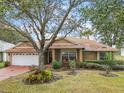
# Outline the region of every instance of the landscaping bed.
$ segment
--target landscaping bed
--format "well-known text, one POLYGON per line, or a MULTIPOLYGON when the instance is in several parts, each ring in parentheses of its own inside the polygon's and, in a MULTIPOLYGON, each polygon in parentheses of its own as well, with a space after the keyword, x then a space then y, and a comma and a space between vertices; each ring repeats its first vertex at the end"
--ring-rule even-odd
POLYGON ((71 71, 52 72, 55 74, 63 77, 64 78, 51 83, 37 84, 30 85, 26 85, 18 78, 22 78, 26 75, 25 74, 14 77, 3 81, 0 81, 0 91, 3 91, 5 93, 76 93, 74 92, 79 93, 124 93, 124 73, 123 71, 119 72, 112 72, 118 75, 119 76, 114 78, 112 77, 105 77, 101 75, 97 74, 101 72, 101 71, 82 70, 77 71, 80 73, 75 76, 71 75, 67 75, 69 74, 67 73, 71 71))

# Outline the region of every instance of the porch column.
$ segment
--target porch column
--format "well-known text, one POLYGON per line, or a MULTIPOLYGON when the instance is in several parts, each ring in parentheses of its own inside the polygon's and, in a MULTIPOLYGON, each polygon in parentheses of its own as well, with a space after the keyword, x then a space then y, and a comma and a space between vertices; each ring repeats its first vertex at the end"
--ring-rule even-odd
POLYGON ((9 53, 9 57, 8 60, 10 63, 11 65, 12 63, 12 53, 9 53))
POLYGON ((101 60, 100 59, 100 55, 98 51, 97 53, 97 61, 101 60))
POLYGON ((52 49, 52 61, 55 61, 55 49, 52 49))
POLYGON ((82 62, 83 60, 83 52, 81 48, 79 51, 79 61, 82 62))

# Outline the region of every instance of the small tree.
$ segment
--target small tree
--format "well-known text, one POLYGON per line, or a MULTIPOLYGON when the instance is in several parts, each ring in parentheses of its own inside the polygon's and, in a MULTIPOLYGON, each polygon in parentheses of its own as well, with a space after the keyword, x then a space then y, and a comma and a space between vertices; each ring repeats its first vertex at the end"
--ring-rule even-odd
POLYGON ((113 56, 111 52, 106 52, 105 57, 106 55, 106 60, 112 60, 113 57, 111 56, 113 56))
POLYGON ((43 70, 44 68, 44 55, 47 49, 54 43, 56 38, 58 34, 61 34, 63 39, 65 37, 75 29, 76 29, 77 26, 75 22, 81 21, 78 19, 80 18, 75 17, 73 11, 75 9, 80 7, 76 7, 86 0, 0 0, 0 23, 6 25, 5 27, 17 32, 26 38, 32 45, 38 54, 39 58, 39 70, 43 70), (45 43, 45 42, 48 38, 49 42, 45 43), (49 33, 49 37, 46 38, 46 34, 47 36, 49 33), (37 41, 38 41, 38 43, 34 42, 37 41))
POLYGON ((106 74, 107 75, 109 75, 112 69, 109 65, 106 65, 106 70, 105 68, 106 74))
POLYGON ((76 66, 76 62, 72 60, 72 61, 69 62, 69 66, 73 74, 74 73, 75 73, 76 66))

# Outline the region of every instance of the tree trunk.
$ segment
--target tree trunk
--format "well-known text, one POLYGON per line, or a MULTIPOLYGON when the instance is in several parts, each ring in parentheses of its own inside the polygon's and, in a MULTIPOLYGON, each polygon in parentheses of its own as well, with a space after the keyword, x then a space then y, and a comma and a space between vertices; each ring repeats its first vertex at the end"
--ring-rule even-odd
POLYGON ((39 56, 39 70, 41 71, 45 69, 44 64, 45 63, 44 60, 44 53, 40 52, 38 56, 39 56))

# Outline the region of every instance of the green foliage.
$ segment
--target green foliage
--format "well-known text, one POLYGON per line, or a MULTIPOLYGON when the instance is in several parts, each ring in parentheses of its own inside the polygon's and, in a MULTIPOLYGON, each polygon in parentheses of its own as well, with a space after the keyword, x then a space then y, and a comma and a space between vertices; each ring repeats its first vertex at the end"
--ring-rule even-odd
POLYGON ((10 62, 6 62, 0 61, 0 68, 2 68, 6 67, 10 65, 10 62))
POLYGON ((33 65, 31 66, 30 67, 30 71, 34 71, 38 70, 38 67, 33 65))
MULTIPOLYGON (((75 15, 72 14, 76 13, 78 14, 78 11, 73 11, 72 10, 76 8, 76 9, 80 7, 76 7, 80 5, 81 5, 82 2, 79 0, 75 0, 71 2, 68 2, 68 0, 64 1, 66 0, 1 0, 0 5, 0 23, 6 26, 7 27, 3 27, 4 29, 6 28, 10 28, 10 29, 15 31, 24 37, 31 43, 33 48, 40 54, 46 55, 44 53, 54 42, 59 34, 64 35, 61 37, 64 37, 74 31, 75 31, 79 30, 77 24, 82 23, 82 22, 78 15, 75 15), (52 33, 52 38, 48 38, 50 42, 45 42, 47 38, 46 38, 48 31, 51 35, 52 33), (71 18, 68 20, 67 21, 69 14, 71 18), (66 9, 62 8, 66 5, 66 9), (51 25, 51 23, 53 24, 55 25, 51 25), (78 18, 77 20, 77 16, 78 16, 78 18), (37 43, 35 42, 38 41, 37 43), (57 15, 56 13, 57 11, 57 15), (66 21, 66 25, 65 23, 66 21)), ((55 69, 58 68, 60 68, 60 65, 56 65, 55 69)), ((40 69, 44 69, 44 64, 41 64, 43 65, 38 67, 43 67, 40 69)), ((40 57, 40 58, 43 62, 42 57, 40 57)), ((41 65, 40 63, 39 65, 41 65)))
POLYGON ((86 36, 88 40, 90 36, 94 34, 90 29, 86 28, 83 29, 85 30, 81 32, 82 37, 83 36, 86 36))
POLYGON ((63 64, 59 61, 56 61, 56 60, 52 62, 52 67, 55 69, 60 69, 62 65, 63 64))
POLYGON ((45 70, 41 72, 41 79, 43 82, 47 82, 51 80, 53 76, 53 75, 52 71, 48 70, 45 70))
POLYGON ((95 63, 103 65, 110 65, 110 66, 118 64, 120 65, 124 64, 124 63, 120 61, 116 61, 112 60, 108 61, 104 60, 106 61, 87 61, 85 62, 91 63, 95 63))
POLYGON ((0 29, 0 40, 6 41, 7 42, 16 44, 17 43, 21 41, 26 40, 25 38, 16 32, 8 29, 0 29))
POLYGON ((106 68, 106 65, 102 65, 95 63, 82 62, 82 67, 85 68, 90 69, 103 70, 106 68))
POLYGON ((112 60, 112 53, 110 52, 106 52, 105 57, 106 55, 106 60, 112 60))
POLYGON ((76 67, 78 68, 82 68, 82 62, 76 62, 76 67))
POLYGON ((108 65, 107 64, 105 70, 107 75, 109 75, 112 69, 112 67, 108 65))
POLYGON ((26 76, 23 81, 24 83, 29 84, 42 83, 50 81, 53 77, 53 75, 52 71, 48 70, 41 71, 41 72, 37 70, 33 72, 32 72, 27 75, 26 76))
POLYGON ((5 67, 8 67, 10 64, 11 63, 7 61, 6 63, 5 61, 5 67))
POLYGON ((124 63, 124 56, 122 56, 118 54, 116 54, 115 56, 114 54, 114 59, 116 60, 120 60, 119 61, 124 63))
POLYGON ((72 60, 73 61, 69 61, 69 65, 70 69, 75 69, 76 67, 76 62, 72 60))
POLYGON ((100 40, 104 43, 110 45, 110 46, 115 45, 118 47, 122 46, 122 45, 124 41, 124 37, 122 36, 124 36, 123 29, 124 31, 123 25, 124 27, 124 4, 123 0, 94 0, 96 1, 89 3, 91 4, 90 7, 88 6, 84 8, 82 8, 82 12, 84 15, 87 21, 91 21, 92 25, 95 30, 95 38, 100 40))
POLYGON ((114 70, 124 70, 124 65, 113 65, 112 68, 114 70))
POLYGON ((82 66, 83 68, 92 69, 104 70, 108 71, 106 70, 109 70, 109 68, 113 70, 124 70, 124 63, 119 61, 88 61, 86 62, 82 62, 82 66))
POLYGON ((0 68, 4 68, 5 66, 5 62, 0 62, 0 68))

